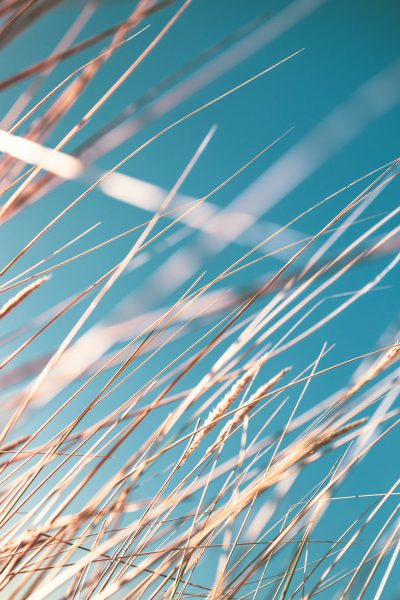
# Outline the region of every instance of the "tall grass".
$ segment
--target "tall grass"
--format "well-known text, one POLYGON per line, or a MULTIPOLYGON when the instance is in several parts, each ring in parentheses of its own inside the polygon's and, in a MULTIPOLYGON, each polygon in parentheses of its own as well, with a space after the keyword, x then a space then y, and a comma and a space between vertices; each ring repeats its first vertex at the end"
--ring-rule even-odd
MULTIPOLYGON (((359 488, 358 466, 369 462, 379 446, 394 450, 385 460, 397 469, 396 440, 400 419, 398 400, 400 347, 395 326, 389 328, 376 300, 382 335, 371 350, 331 360, 334 339, 319 345, 316 335, 368 295, 377 294, 399 262, 399 208, 382 207, 377 215, 364 214, 375 199, 396 188, 399 160, 381 165, 290 217, 285 225, 267 227, 257 208, 218 204, 218 196, 291 134, 285 131, 212 186, 199 199, 184 195, 185 182, 198 168, 218 132, 214 126, 200 135, 170 191, 123 173, 126 163, 183 124, 234 94, 251 93, 258 80, 300 58, 300 48, 200 103, 195 95, 324 3, 295 0, 276 15, 263 16, 246 24, 155 85, 139 99, 127 98, 124 110, 111 120, 102 110, 162 42, 174 38, 174 26, 190 12, 192 2, 139 0, 124 21, 84 38, 86 23, 95 21, 102 4, 87 0, 51 55, 31 64, 28 50, 24 68, 0 81, 2 93, 19 85, 17 99, 3 117, 0 135, 2 189, 1 222, 13 235, 13 246, 2 256, 0 290, 2 428, 0 435, 0 594, 2 598, 147 598, 253 599, 258 598, 391 598, 400 546, 396 473, 390 488, 382 490, 370 480, 367 491, 359 488), (93 203, 91 226, 71 227, 74 211, 96 194, 135 206, 135 219, 146 210, 148 215, 104 238, 93 203), (106 90, 94 93, 72 126, 69 119, 92 82, 122 48, 141 39, 144 47, 106 90), (211 263, 218 253, 224 261, 204 270, 190 241, 197 231, 211 263), (44 204, 56 196, 65 180, 81 190, 63 206, 44 204), (77 287, 75 267, 91 257, 97 265, 77 287), (148 279, 137 277, 133 292, 125 286, 129 273, 149 264, 148 279), (18 225, 25 212, 41 216, 21 232, 18 225), (157 120, 174 109, 180 115, 158 130, 157 120), (131 152, 115 161, 113 152, 131 139, 131 152), (132 136, 150 125, 155 130, 138 145, 132 136), (163 24, 160 30, 146 29, 155 13, 163 24), (361 270, 362 285, 344 289, 361 270), (309 233, 301 236, 297 228, 310 219, 309 233), (113 167, 106 169, 97 161, 112 156, 113 167), (193 97, 192 109, 185 113, 180 104, 193 97), (68 67, 70 58, 81 59, 79 67, 68 67), (229 252, 234 241, 241 253, 229 252), (50 235, 57 247, 44 244, 50 235), (342 501, 352 509, 336 509, 342 501)), ((35 29, 42 19, 57 18, 60 2, 49 0, 1 0, 1 46, 4 52, 35 29)), ((367 313, 360 327, 369 327, 367 313)))

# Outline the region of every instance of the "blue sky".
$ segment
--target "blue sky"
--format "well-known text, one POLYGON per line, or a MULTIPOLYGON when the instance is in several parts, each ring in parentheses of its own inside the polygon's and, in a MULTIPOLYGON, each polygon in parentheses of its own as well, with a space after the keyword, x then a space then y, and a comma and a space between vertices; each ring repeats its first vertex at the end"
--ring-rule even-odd
MULTIPOLYGON (((126 273, 98 309, 87 328, 99 318, 106 324, 116 322, 116 307, 121 306, 122 315, 136 316, 144 306, 155 310, 169 303, 204 269, 210 278, 231 264, 258 239, 346 185, 394 159, 399 154, 398 135, 400 124, 400 50, 398 29, 400 6, 396 0, 295 0, 291 3, 274 1, 195 0, 169 34, 96 115, 75 141, 64 148, 71 153, 108 121, 205 50, 249 23, 249 32, 264 29, 264 42, 245 59, 147 124, 145 108, 137 113, 138 131, 95 162, 100 169, 110 168, 157 132, 180 117, 300 50, 299 54, 170 131, 123 166, 122 173, 170 190, 207 132, 216 124, 216 133, 181 191, 193 199, 207 194, 260 151, 289 132, 249 168, 212 198, 212 204, 255 215, 258 226, 227 238, 222 245, 209 233, 179 226, 170 246, 158 246, 144 263, 126 273), (175 272, 180 287, 169 289, 168 275, 163 280, 163 262, 184 256, 189 255, 188 276, 175 272)), ((392 270, 381 285, 288 354, 297 372, 317 357, 325 342, 331 349, 325 366, 375 349, 390 326, 398 327, 400 289, 398 272, 392 270)), ((144 221, 150 212, 109 197, 97 189, 42 239, 11 273, 29 265, 92 225, 102 222, 90 235, 65 253, 65 257, 98 242, 144 221)), ((48 145, 55 144, 130 64, 160 30, 176 9, 172 6, 151 18, 149 28, 117 50, 64 120, 48 138, 48 145)), ((4 50, 0 73, 2 79, 51 53, 67 26, 78 14, 79 2, 66 2, 4 50)), ((33 297, 30 309, 49 309, 113 266, 129 249, 133 238, 126 238, 55 273, 47 288, 33 297)), ((0 241, 1 262, 5 264, 36 231, 82 191, 82 182, 65 183, 4 225, 0 241)), ((393 462, 385 457, 398 453, 398 436, 393 436, 372 453, 343 488, 349 493, 383 491, 394 481, 393 462)), ((290 241, 314 234, 366 184, 360 183, 301 220, 288 232, 290 241)), ((81 34, 81 40, 124 19, 130 10, 130 2, 104 2, 81 34)), ((356 268, 332 290, 337 296, 359 288, 382 270, 389 260, 387 256, 356 268)), ((52 349, 80 312, 78 308, 42 337, 20 359, 21 364, 52 349)), ((244 291, 279 267, 289 255, 285 252, 238 274, 232 285, 244 291)), ((314 383, 304 402, 307 408, 345 383, 354 370, 352 365, 314 383)), ((395 180, 371 205, 363 216, 374 219, 398 205, 398 186, 395 180)), ((89 50, 58 67, 40 89, 43 94, 94 54, 89 50)), ((0 94, 0 113, 5 115, 24 88, 24 83, 0 94)), ((327 298, 315 314, 322 316, 337 305, 337 298, 327 298)), ((2 336, 11 330, 29 313, 24 309, 11 318, 2 336)), ((358 512, 360 506, 338 509, 338 521, 358 512)), ((31 418, 38 424, 53 408, 48 405, 31 418)), ((336 526, 330 522, 322 523, 323 533, 330 533, 336 526)), ((352 238, 352 232, 342 239, 338 248, 343 248, 352 238)), ((149 365, 138 378, 138 383, 152 372, 149 365)), ((299 490, 307 490, 308 480, 303 480, 299 490)), ((389 589, 396 598, 395 581, 389 589)))

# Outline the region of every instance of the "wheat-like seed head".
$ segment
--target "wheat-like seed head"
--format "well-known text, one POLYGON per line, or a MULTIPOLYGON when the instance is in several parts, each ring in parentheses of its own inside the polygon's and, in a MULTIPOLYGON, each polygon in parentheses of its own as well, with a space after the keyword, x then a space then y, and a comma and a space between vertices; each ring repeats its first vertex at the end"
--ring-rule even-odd
POLYGON ((0 319, 2 319, 8 315, 18 306, 25 300, 35 291, 48 281, 49 276, 44 276, 35 280, 23 288, 7 301, 0 309, 0 319))

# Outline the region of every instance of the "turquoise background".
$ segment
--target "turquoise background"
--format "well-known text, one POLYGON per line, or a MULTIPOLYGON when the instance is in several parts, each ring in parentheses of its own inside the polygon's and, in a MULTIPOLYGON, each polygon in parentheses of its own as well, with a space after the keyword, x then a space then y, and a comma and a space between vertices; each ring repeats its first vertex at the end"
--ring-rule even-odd
MULTIPOLYGON (((175 128, 123 166, 120 171, 170 189, 211 125, 217 124, 217 132, 182 190, 195 198, 206 194, 289 128, 295 129, 211 200, 223 208, 248 189, 250 185, 296 148, 300 148, 299 156, 316 159, 317 167, 259 219, 258 231, 268 231, 269 223, 284 224, 305 209, 372 170, 394 159, 399 154, 400 102, 399 2, 394 0, 329 0, 314 3, 320 6, 252 56, 148 126, 96 163, 107 170, 169 123, 303 47, 301 54, 175 128)), ((229 34, 261 15, 273 21, 290 3, 275 1, 195 0, 170 33, 65 150, 70 152, 122 109, 148 91, 155 84, 229 34)), ((332 347, 321 368, 373 350, 383 345, 381 336, 391 326, 398 331, 400 285, 397 269, 388 274, 379 290, 370 293, 299 346, 274 360, 272 371, 291 363, 296 374, 316 359, 324 343, 332 347)), ((232 243, 222 252, 214 252, 215 240, 193 231, 173 248, 156 247, 146 263, 122 277, 88 323, 86 329, 100 318, 107 322, 117 304, 125 298, 125 314, 140 314, 141 308, 154 309, 164 306, 182 293, 184 286, 170 295, 154 284, 147 296, 140 292, 153 273, 175 250, 183 247, 200 261, 189 282, 205 269, 207 281, 243 254, 243 244, 232 243)), ((62 254, 63 258, 144 221, 149 213, 108 198, 97 189, 35 246, 8 274, 15 274, 100 220, 101 226, 62 254)), ((2 358, 15 346, 5 342, 7 335, 34 313, 39 314, 95 280, 124 256, 135 238, 130 236, 61 270, 2 326, 2 358)), ((65 2, 1 52, 0 75, 2 79, 49 55, 78 12, 79 2, 65 2)), ((97 75, 71 111, 48 139, 48 145, 55 144, 131 63, 175 12, 175 5, 150 18, 151 27, 119 49, 97 75)), ((6 264, 28 239, 83 190, 81 183, 65 183, 3 225, 0 240, 1 267, 6 264)), ((398 472, 399 437, 396 429, 367 457, 340 489, 340 495, 385 492, 394 481, 398 472)), ((296 223, 296 233, 300 237, 314 234, 364 187, 361 183, 296 223)), ((320 538, 333 539, 368 505, 365 499, 338 502, 318 530, 320 538)), ((53 349, 84 309, 80 304, 17 359, 20 365, 53 349)), ((312 382, 301 407, 307 409, 347 383, 355 368, 351 364, 312 382)), ((81 40, 124 19, 131 10, 131 2, 103 2, 80 36, 81 40)), ((390 261, 387 256, 356 268, 336 284, 331 293, 338 294, 360 288, 390 261)), ((244 291, 282 265, 279 257, 266 260, 236 275, 227 285, 244 291)), ((322 464, 329 469, 337 455, 311 466, 279 508, 282 513, 322 477, 322 464)), ((93 48, 59 65, 39 90, 43 95, 71 71, 94 56, 93 48)), ((373 218, 398 206, 398 183, 396 179, 362 215, 373 218)), ((109 400, 118 404, 149 378, 156 365, 150 362, 109 400)), ((70 388, 51 404, 34 413, 21 426, 22 434, 39 425, 71 392, 70 388)), ((0 115, 4 115, 14 103, 25 83, 0 94, 0 115)), ((53 433, 80 410, 90 395, 84 396, 47 430, 53 433)), ((207 322, 171 346, 177 354, 206 328, 207 322)), ((400 597, 399 578, 393 573, 384 596, 393 599, 400 597)), ((356 226, 340 240, 336 250, 344 248, 354 235, 366 229, 373 221, 356 226)), ((341 300, 334 297, 325 301, 312 318, 324 315, 341 300)), ((268 181, 258 193, 258 203, 268 205, 272 196, 268 181)), ((372 526, 375 532, 395 505, 395 497, 372 526)), ((149 421, 134 442, 144 440, 157 424, 149 421)), ((193 376, 194 384, 216 356, 209 356, 193 376)), ((131 450, 129 444, 123 446, 116 460, 122 462, 131 450)), ((95 416, 106 415, 111 405, 96 408, 95 416)), ((169 361, 171 350, 160 354, 159 364, 169 361)), ((364 551, 356 547, 345 566, 364 551)), ((334 597, 329 590, 320 597, 334 597)), ((103 41, 95 50, 106 47, 103 41)))

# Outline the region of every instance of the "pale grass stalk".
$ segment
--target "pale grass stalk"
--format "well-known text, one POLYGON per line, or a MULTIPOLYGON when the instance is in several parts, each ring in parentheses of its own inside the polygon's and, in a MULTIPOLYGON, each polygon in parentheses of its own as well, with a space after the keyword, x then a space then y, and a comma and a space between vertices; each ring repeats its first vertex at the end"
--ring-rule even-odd
MULTIPOLYGON (((122 167, 188 122, 251 84, 298 55, 296 51, 166 123, 158 119, 209 84, 319 7, 325 0, 295 0, 269 21, 263 15, 255 30, 240 29, 173 73, 163 64, 161 78, 140 97, 131 97, 115 118, 108 120, 103 108, 124 98, 125 83, 168 38, 173 43, 192 8, 190 0, 138 0, 123 21, 75 44, 74 39, 90 15, 98 15, 96 0, 87 2, 50 57, 22 68, 0 83, 0 92, 34 77, 5 116, 12 130, 0 133, 2 190, 1 226, 14 233, 20 209, 43 210, 36 202, 70 179, 82 189, 40 224, 21 249, 16 235, 9 262, 1 268, 0 276, 14 269, 0 284, 0 292, 17 294, 0 309, 0 318, 8 316, 53 274, 68 292, 60 303, 18 322, 22 310, 13 312, 13 329, 0 337, 3 417, 0 452, 0 595, 8 600, 60 598, 103 600, 117 596, 132 600, 183 600, 187 597, 227 598, 311 598, 321 593, 351 595, 360 580, 360 599, 375 589, 377 599, 389 590, 388 581, 399 555, 398 522, 394 525, 399 479, 384 492, 378 487, 341 492, 340 485, 354 483, 353 472, 399 427, 398 388, 399 331, 384 322, 371 350, 352 350, 323 368, 318 365, 336 344, 334 322, 359 300, 380 297, 399 265, 399 208, 386 208, 385 199, 398 180, 400 160, 390 161, 295 214, 289 212, 284 225, 266 222, 269 200, 261 204, 251 185, 222 207, 212 198, 271 150, 290 142, 289 128, 205 194, 194 198, 179 191, 215 131, 213 127, 170 191, 120 172, 122 167), (106 194, 108 202, 118 199, 152 213, 143 223, 140 217, 112 236, 108 230, 89 246, 85 237, 96 225, 41 254, 45 236, 68 224, 93 192, 106 194), (171 10, 150 40, 107 85, 109 59, 117 60, 140 22, 171 4, 171 10), (350 525, 339 523, 332 540, 319 538, 340 500, 364 504, 350 525), (99 274, 76 292, 71 280, 87 260, 99 259, 99 274), (143 140, 115 159, 107 152, 147 125, 143 140), (105 48, 93 50, 78 69, 61 63, 109 37, 105 48), (284 365, 306 362, 291 380, 283 384, 284 365), (336 388, 335 375, 370 360, 336 388), (315 333, 327 339, 317 359, 310 348, 315 333), (203 264, 221 258, 225 266, 209 277, 203 264), (253 392, 253 384, 266 366, 273 376, 253 392), (311 408, 304 409, 302 398, 316 377, 311 408), (296 229, 310 217, 320 220, 307 235, 296 229), (45 265, 78 240, 83 248, 45 265), (102 86, 98 98, 83 95, 96 80, 102 86), (236 455, 230 456, 231 440, 241 431, 236 455), (365 214, 379 196, 380 214, 365 214), (102 169, 92 161, 101 156, 112 168, 102 169), (389 560, 379 587, 377 576, 385 558, 389 560), (232 262, 229 246, 234 242, 241 251, 232 262), (79 139, 91 119, 93 133, 79 139), (361 282, 347 288, 356 270, 361 282), (133 274, 135 285, 120 293, 133 274), (121 258, 108 262, 122 247, 121 258), (48 77, 54 68, 55 86, 48 77)), ((4 0, 0 9, 4 45, 24 39, 25 31, 57 5, 59 0, 4 0)), ((265 170, 267 183, 274 173, 288 178, 281 189, 294 190, 296 174, 299 182, 326 160, 326 149, 314 142, 319 124, 311 134, 311 150, 322 150, 316 163, 291 165, 287 174, 282 168, 305 147, 302 139, 265 170)), ((354 98, 371 99, 366 122, 387 111, 398 98, 397 85, 390 80, 397 67, 393 66, 368 82, 354 98), (390 92, 379 107, 374 104, 384 82, 390 92)), ((336 114, 348 125, 353 99, 327 116, 328 131, 336 114)), ((265 191, 275 203, 283 195, 273 182, 265 191)), ((355 134, 343 130, 345 144, 355 134)), ((355 345, 359 326, 354 319, 355 345)))
POLYGON ((13 310, 27 299, 32 293, 38 289, 45 283, 49 280, 49 276, 43 276, 43 277, 36 279, 31 283, 26 286, 6 302, 0 309, 0 319, 2 319, 9 315, 13 310))
MULTIPOLYGON (((323 446, 340 436, 342 432, 334 430, 322 440, 317 438, 301 445, 296 451, 290 453, 280 464, 277 470, 272 469, 268 478, 260 477, 256 481, 241 492, 235 500, 234 506, 227 506, 217 510, 209 520, 206 526, 199 526, 198 531, 192 538, 193 547, 195 547, 210 534, 222 522, 234 514, 238 514, 244 510, 244 508, 250 504, 255 495, 261 494, 267 489, 281 479, 286 472, 297 462, 308 457, 314 452, 323 446)), ((353 428, 358 427, 360 423, 356 422, 342 429, 344 433, 353 428)), ((143 565, 147 567, 152 564, 152 560, 145 560, 143 565)), ((311 504, 307 508, 307 510, 320 498, 321 492, 311 504)), ((119 588, 120 584, 108 590, 112 592, 119 588)), ((124 580, 125 582, 130 580, 131 576, 127 575, 124 580)), ((101 599, 108 597, 107 593, 100 596, 101 599)), ((332 480, 331 485, 338 479, 339 475, 332 480)), ((298 514, 293 522, 295 522, 300 518, 298 514)), ((282 538, 283 532, 277 539, 282 538)), ((343 477, 343 471, 339 474, 343 477)), ((351 467, 348 465, 347 470, 351 467)), ((377 443, 376 439, 373 443, 377 443)))
POLYGON ((379 585, 379 587, 375 595, 374 600, 379 600, 381 597, 394 566, 400 551, 400 538, 396 545, 386 569, 384 574, 379 585))
MULTIPOLYGON (((389 527, 390 523, 398 513, 400 509, 400 504, 397 504, 395 508, 389 515, 374 537, 373 540, 362 557, 362 558, 356 569, 354 571, 349 581, 346 585, 343 591, 343 595, 346 597, 350 589, 354 583, 370 554, 373 549, 387 528, 389 527)), ((398 521, 395 530, 395 534, 397 533, 400 527, 400 522, 398 521)), ((370 580, 368 576, 365 583, 368 584, 370 580)), ((374 573, 375 568, 373 566, 370 572, 374 573)), ((386 546, 382 549, 386 551, 387 547, 386 546)), ((381 554, 381 552, 378 552, 378 558, 381 554)))
MULTIPOLYGON (((378 554, 374 564, 371 569, 361 590, 360 595, 360 600, 365 597, 365 593, 383 559, 388 551, 396 540, 397 538, 397 548, 399 544, 399 540, 400 522, 398 519, 393 531, 389 536, 383 547, 378 554)), ((396 546, 395 548, 395 552, 394 556, 396 556, 396 546)))
POLYGON ((260 365, 256 364, 247 371, 232 387, 216 406, 209 413, 205 420, 201 430, 195 435, 193 440, 186 453, 185 458, 188 458, 200 445, 204 437, 216 426, 217 422, 237 399, 246 387, 255 377, 260 369, 260 365))
MULTIPOLYGON (((343 467, 339 473, 309 502, 305 508, 300 511, 284 529, 277 535, 272 543, 264 554, 264 558, 265 558, 271 555, 290 530, 303 518, 304 514, 308 512, 337 482, 341 480, 352 467, 364 455, 386 435, 395 427, 400 423, 400 421, 397 421, 375 440, 356 457, 352 459, 352 461, 343 467)), ((251 568, 247 573, 240 585, 247 581, 252 573, 254 568, 251 568)), ((239 588, 236 586, 232 588, 233 593, 239 588)))
POLYGON ((397 341, 392 347, 387 350, 383 356, 378 359, 369 367, 365 373, 360 375, 358 379, 349 390, 347 390, 342 401, 346 401, 360 391, 364 387, 369 384, 372 380, 376 378, 394 363, 400 359, 400 345, 397 341))
POLYGON ((259 387, 241 407, 237 410, 232 418, 225 424, 214 443, 206 450, 206 456, 210 455, 218 448, 222 446, 233 429, 242 422, 245 417, 261 398, 274 387, 290 369, 286 368, 281 371, 267 382, 259 387))

